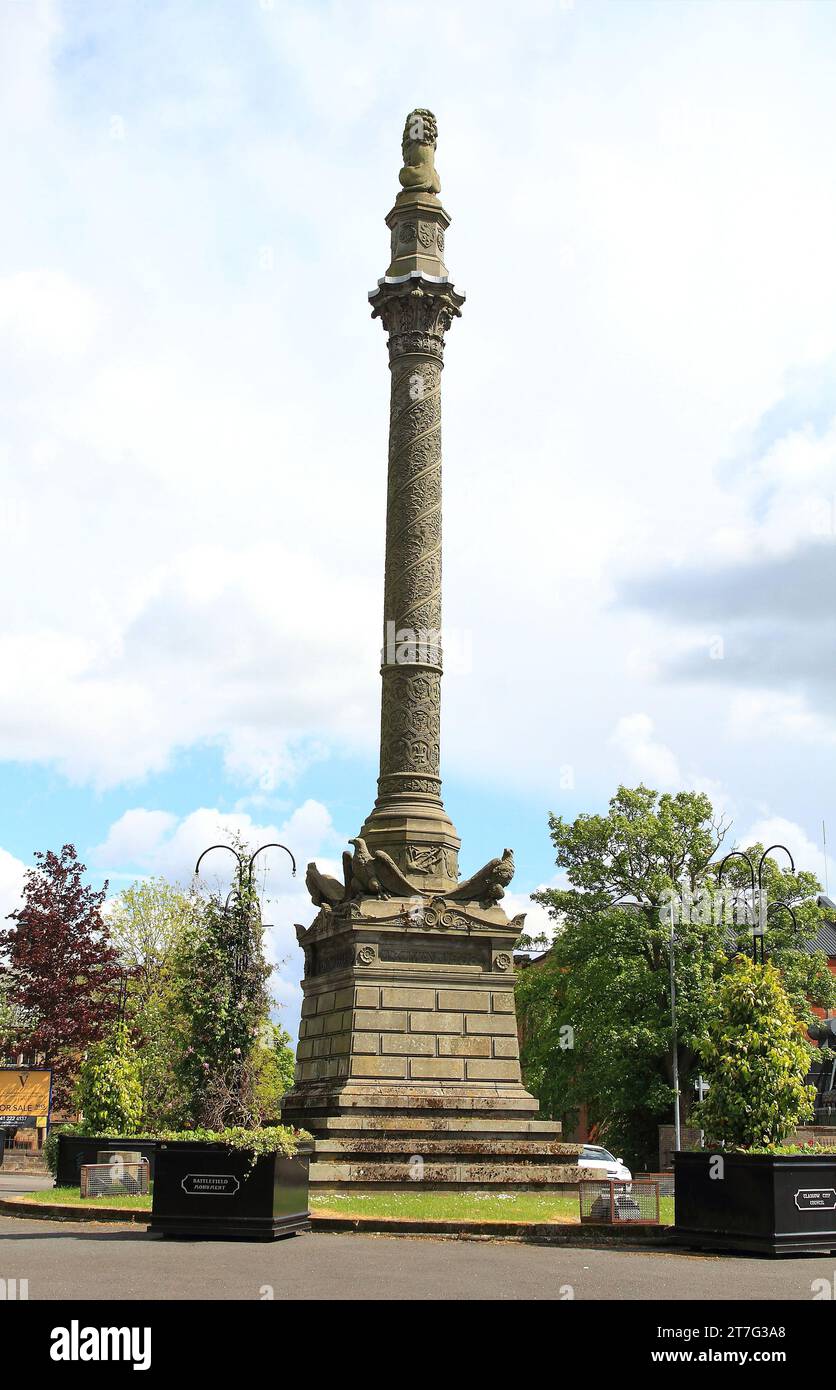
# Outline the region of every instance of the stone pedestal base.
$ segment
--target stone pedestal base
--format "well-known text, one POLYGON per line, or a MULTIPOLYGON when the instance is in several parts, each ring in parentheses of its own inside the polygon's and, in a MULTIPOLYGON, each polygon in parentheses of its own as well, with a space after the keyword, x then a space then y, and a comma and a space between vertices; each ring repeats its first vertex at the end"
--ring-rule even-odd
POLYGON ((538 1103, 521 1084, 514 998, 513 945, 521 927, 497 906, 367 897, 321 911, 310 930, 296 929, 307 959, 295 1085, 283 1101, 283 1121, 309 1130, 317 1140, 309 1174, 312 1189, 451 1187, 559 1188, 577 1181, 577 1145, 561 1145, 559 1124, 537 1120, 538 1103))
POLYGON ((519 1108, 497 1096, 489 1098, 453 1098, 441 1092, 387 1096, 358 1093, 333 1099, 331 1113, 286 1113, 286 1118, 311 1130, 316 1138, 310 1172, 312 1191, 452 1189, 493 1190, 515 1189, 562 1190, 578 1183, 577 1146, 560 1143, 560 1124, 536 1119, 537 1104, 531 1097, 519 1108))

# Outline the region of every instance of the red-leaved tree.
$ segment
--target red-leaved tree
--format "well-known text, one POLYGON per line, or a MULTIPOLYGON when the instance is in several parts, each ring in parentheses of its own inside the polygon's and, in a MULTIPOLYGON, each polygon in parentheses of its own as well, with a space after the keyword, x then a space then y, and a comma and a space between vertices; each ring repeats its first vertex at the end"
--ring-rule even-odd
POLYGON ((51 851, 35 853, 36 865, 26 873, 22 906, 8 916, 14 925, 0 930, 0 956, 9 979, 7 1002, 18 1010, 22 1025, 14 1044, 45 1055, 45 1064, 53 1068, 53 1102, 56 1109, 69 1108, 75 1076, 86 1049, 106 1033, 118 1010, 119 967, 101 911, 108 884, 98 892, 82 882, 85 866, 79 863, 74 846, 66 844, 58 856, 51 851))

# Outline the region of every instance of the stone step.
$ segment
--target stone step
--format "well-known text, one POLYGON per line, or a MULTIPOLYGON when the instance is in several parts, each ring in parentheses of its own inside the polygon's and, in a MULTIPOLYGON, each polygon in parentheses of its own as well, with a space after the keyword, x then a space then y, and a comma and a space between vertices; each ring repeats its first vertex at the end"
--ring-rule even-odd
POLYGON ((519 1087, 504 1087, 499 1084, 485 1084, 475 1093, 474 1088, 449 1084, 442 1088, 429 1084, 407 1087, 401 1084, 373 1087, 351 1083, 332 1090, 327 1088, 315 1093, 313 1086, 308 1087, 301 1103, 298 1094, 292 1091, 283 1098, 282 1111, 286 1122, 301 1123, 303 1116, 315 1120, 317 1114, 386 1112, 430 1115, 454 1112, 493 1115, 509 1118, 535 1118, 539 1109, 539 1102, 519 1087))
POLYGON ((331 1155, 367 1155, 373 1160, 378 1157, 404 1155, 407 1159, 417 1152, 423 1157, 438 1155, 455 1159, 469 1155, 488 1157, 518 1157, 523 1160, 535 1157, 558 1158, 565 1163, 574 1161, 578 1153, 578 1146, 566 1145, 554 1140, 525 1135, 517 1138, 499 1138, 494 1134, 477 1138, 471 1137, 461 1138, 451 1135, 444 1138, 428 1138, 424 1135, 399 1137, 368 1134, 364 1136, 334 1137, 320 1138, 315 1141, 314 1162, 319 1162, 331 1155))
POLYGON ((424 1163, 418 1176, 414 1164, 397 1161, 380 1161, 369 1163, 344 1163, 316 1160, 310 1165, 310 1185, 315 1190, 333 1187, 400 1187, 414 1191, 438 1185, 468 1186, 476 1188, 541 1187, 575 1187, 578 1182, 578 1166, 559 1163, 524 1163, 511 1161, 487 1162, 453 1161, 446 1163, 424 1163))
MULTIPOLYGON (((381 1133, 387 1136, 397 1134, 495 1134, 499 1136, 535 1136, 557 1138, 563 1131, 559 1121, 499 1117, 481 1118, 472 1115, 440 1116, 389 1113, 376 1115, 346 1114, 309 1118, 307 1125, 317 1136, 334 1133, 381 1133)), ((573 1146, 579 1151, 581 1145, 573 1146)))

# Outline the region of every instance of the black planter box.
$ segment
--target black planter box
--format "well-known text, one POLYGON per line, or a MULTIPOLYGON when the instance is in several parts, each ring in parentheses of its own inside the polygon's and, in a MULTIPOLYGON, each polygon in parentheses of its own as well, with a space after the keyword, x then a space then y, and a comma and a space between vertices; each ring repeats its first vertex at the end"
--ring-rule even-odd
POLYGON ((142 1137, 136 1138, 115 1137, 95 1138, 58 1134, 58 1156, 55 1182, 56 1186, 80 1186, 80 1171, 83 1164, 96 1164, 99 1153, 114 1150, 136 1152, 149 1160, 150 1177, 153 1182, 155 1155, 159 1141, 142 1137))
POLYGON ((299 1144, 295 1155, 270 1154, 257 1157, 252 1167, 251 1156, 218 1143, 193 1141, 160 1142, 157 1147, 150 1231, 166 1235, 224 1237, 265 1241, 311 1229, 308 1202, 308 1172, 312 1143, 299 1144))
POLYGON ((675 1153, 675 1237, 678 1243, 710 1249, 728 1249, 770 1254, 810 1252, 836 1252, 836 1155, 811 1155, 715 1154, 703 1151, 675 1153), (722 1176, 711 1177, 712 1162, 722 1156, 722 1176))

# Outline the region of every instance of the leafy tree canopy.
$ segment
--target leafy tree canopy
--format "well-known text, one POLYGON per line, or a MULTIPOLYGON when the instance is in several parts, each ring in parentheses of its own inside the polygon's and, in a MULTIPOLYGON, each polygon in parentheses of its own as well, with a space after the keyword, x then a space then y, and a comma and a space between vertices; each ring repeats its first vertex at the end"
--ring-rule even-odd
POLYGON ((10 1045, 42 1054, 53 1071, 53 1097, 56 1110, 70 1105, 74 1080, 85 1051, 104 1036, 118 1009, 119 968, 102 911, 107 885, 98 891, 83 882, 85 866, 79 862, 74 847, 67 843, 58 855, 51 851, 35 853, 35 866, 26 872, 22 906, 8 916, 13 925, 0 931, 0 949, 7 986, 6 999, 9 1008, 19 1011, 20 1029, 10 1045))
MULTIPOLYGON (((684 908, 674 912, 678 1055, 681 1093, 687 1116, 717 982, 725 975, 740 944, 749 945, 750 925, 728 921, 727 903, 717 892, 717 858, 728 829, 703 793, 659 794, 643 786, 617 789, 606 815, 580 815, 572 823, 552 815, 550 832, 567 885, 533 895, 550 910, 555 926, 552 949, 544 960, 521 971, 517 985, 524 1077, 549 1114, 570 1119, 584 1103, 604 1142, 653 1167, 656 1161, 658 1123, 671 1118, 674 1098, 670 997, 670 905, 681 900, 684 908)), ((805 951, 803 937, 814 937, 822 917, 812 898, 819 886, 813 874, 793 873, 770 858, 763 873, 771 900, 790 899, 803 929, 797 936, 786 913, 770 913, 767 951, 781 974, 797 1019, 811 1018, 810 1001, 828 1006, 835 991, 824 955, 805 951)), ((731 888, 739 886, 741 861, 731 860, 727 872, 731 888)))
POLYGON ((177 972, 178 956, 186 937, 199 923, 200 905, 195 896, 159 877, 130 885, 109 904, 108 920, 114 947, 127 976, 126 1018, 139 1055, 143 1110, 146 1125, 178 1126, 185 1119, 184 1098, 178 1076, 178 1058, 187 1044, 185 1038, 187 1023, 178 1004, 179 989, 177 972))

